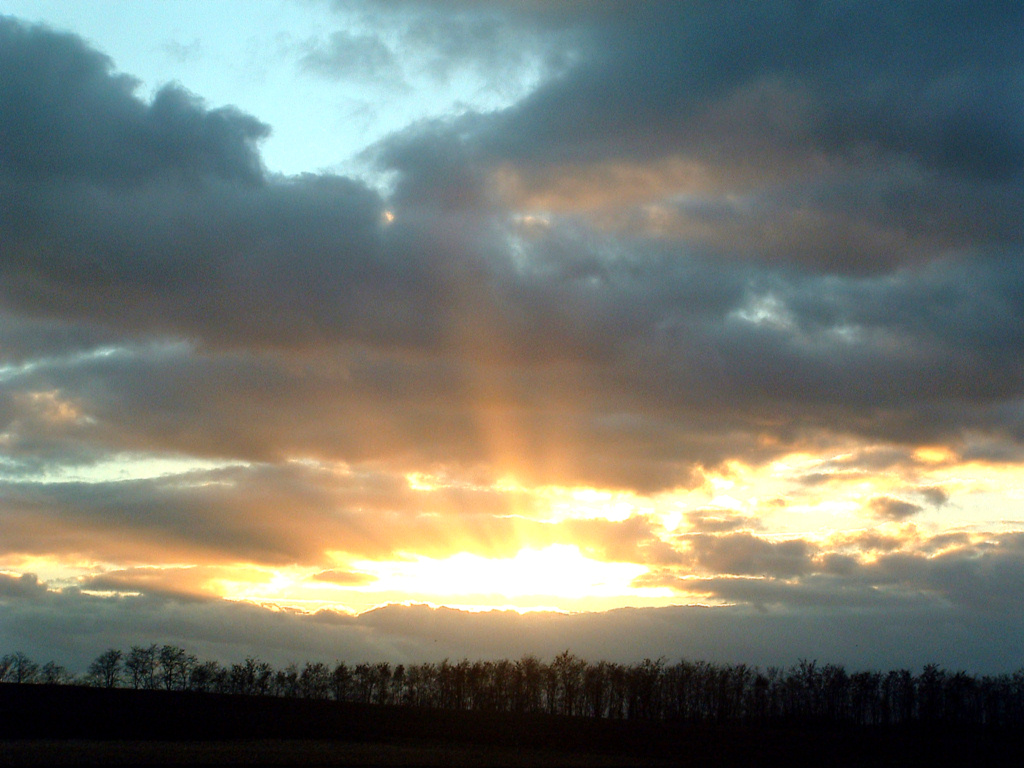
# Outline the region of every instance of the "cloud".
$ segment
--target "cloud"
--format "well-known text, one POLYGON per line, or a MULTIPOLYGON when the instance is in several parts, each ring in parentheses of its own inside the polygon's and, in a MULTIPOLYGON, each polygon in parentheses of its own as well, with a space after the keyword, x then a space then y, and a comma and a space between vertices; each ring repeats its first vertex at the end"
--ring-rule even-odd
POLYGON ((656 2, 614 13, 579 14, 592 35, 589 53, 571 73, 537 90, 506 117, 511 126, 491 140, 512 157, 658 155, 690 138, 707 114, 723 113, 717 132, 703 139, 722 147, 739 138, 741 151, 750 151, 753 139, 761 139, 779 157, 795 139, 826 151, 849 152, 859 150, 907 153, 929 165, 985 176, 1011 174, 1022 158, 1019 134, 1012 133, 1011 86, 1001 73, 1018 71, 1020 60, 972 41, 996 42, 1007 38, 1006 15, 979 8, 965 14, 951 7, 928 13, 911 3, 899 3, 882 15, 866 7, 823 4, 811 10, 796 2, 735 12, 712 3, 693 3, 682 9, 670 2, 656 2), (724 105, 756 84, 774 81, 806 100, 796 122, 790 102, 765 102, 764 108, 777 110, 769 131, 757 130, 749 112, 721 110, 724 105), (887 30, 914 30, 894 45, 887 30), (573 103, 573 112, 558 114, 559 104, 573 103), (854 78, 849 68, 854 61, 864 68, 854 78))
POLYGON ((949 502, 949 494, 943 489, 939 487, 924 488, 919 491, 920 495, 930 504, 936 507, 941 507, 949 502))
POLYGON ((46 585, 40 582, 35 574, 27 573, 15 575, 0 572, 0 595, 4 598, 28 598, 39 597, 45 594, 47 590, 46 585))
POLYGON ((375 578, 368 574, 357 572, 333 569, 319 572, 312 577, 315 580, 345 586, 355 586, 364 585, 373 581, 375 578))
POLYGON ((395 86, 402 86, 401 71, 394 52, 377 37, 369 35, 359 35, 346 31, 336 31, 330 35, 326 43, 310 42, 307 51, 300 60, 301 66, 310 71, 336 78, 351 78, 382 82, 395 86))
MULTIPOLYGON (((922 628, 943 621, 942 640, 1014 622, 998 615, 1021 589, 1019 541, 987 524, 952 519, 978 501, 964 475, 1024 460, 1024 326, 1021 322, 1024 148, 1019 94, 1024 58, 1012 38, 1022 12, 1017 7, 817 4, 728 7, 713 3, 410 3, 334 3, 339 25, 297 52, 307 73, 352 82, 435 82, 464 77, 492 90, 514 71, 505 102, 492 109, 443 106, 365 149, 366 178, 321 173, 287 177, 267 173, 258 148, 271 129, 258 118, 168 84, 146 99, 106 56, 75 36, 0 18, 0 495, 7 562, 104 563, 79 584, 120 598, 48 590, 21 575, 0 580, 12 617, 35 599, 79 628, 89 609, 107 612, 111 632, 131 627, 129 606, 155 638, 175 615, 220 653, 242 649, 235 619, 284 652, 329 651, 328 626, 352 654, 375 649, 401 659, 428 652, 517 654, 531 647, 561 650, 574 631, 585 649, 626 654, 632 620, 653 631, 644 652, 686 647, 777 654, 742 627, 769 631, 818 656, 828 626, 884 633, 878 653, 901 659, 904 627, 923 651, 938 648, 922 628), (276 615, 214 599, 225 571, 259 581, 273 568, 302 568, 321 589, 369 586, 356 561, 473 554, 502 558, 553 545, 574 545, 589 558, 649 567, 638 583, 730 607, 566 618, 388 608, 362 617, 276 615), (629 491, 628 509, 604 520, 550 494, 629 491), (806 517, 824 509, 847 533, 811 535, 806 517), (742 488, 739 467, 767 478, 763 489, 742 488)), ((980 635, 965 644, 994 663, 1011 657, 980 635)), ((11 639, 45 637, 41 620, 11 639)), ((849 659, 883 658, 846 644, 849 659)))
POLYGON ((696 534, 684 536, 694 566, 710 573, 740 575, 768 575, 778 577, 798 576, 810 570, 814 548, 809 542, 799 539, 771 542, 748 533, 730 533, 721 535, 696 534))
POLYGON ((711 534, 728 533, 744 528, 758 528, 758 521, 754 518, 747 517, 724 510, 712 509, 690 511, 686 516, 690 528, 696 533, 703 534, 711 534))
POLYGON ((921 538, 912 528, 903 539, 873 535, 844 540, 837 538, 816 547, 800 540, 772 542, 746 534, 687 537, 691 548, 681 565, 665 565, 637 578, 637 587, 667 587, 690 599, 709 599, 759 608, 794 610, 828 607, 850 610, 872 609, 887 610, 918 604, 944 605, 984 615, 1010 610, 1024 575, 1023 538, 1019 531, 984 539, 961 532, 921 538))
POLYGON ((439 91, 450 81, 467 78, 478 83, 481 89, 516 94, 522 90, 523 82, 553 76, 565 69, 578 52, 581 14, 572 9, 530 3, 518 7, 489 2, 439 4, 427 2, 388 3, 339 0, 331 4, 346 29, 331 36, 332 49, 349 55, 324 57, 322 71, 328 76, 349 70, 354 60, 363 63, 369 53, 374 62, 401 60, 406 78, 419 80, 439 91))
POLYGON ((660 537, 652 520, 640 515, 635 515, 619 522, 601 519, 583 520, 569 520, 556 527, 555 535, 568 543, 577 543, 583 553, 601 560, 611 562, 668 563, 681 562, 682 556, 678 551, 660 537))
POLYGON ((218 601, 182 601, 168 597, 99 597, 71 590, 15 599, 5 598, 4 611, 12 620, 0 624, 0 647, 32 649, 32 658, 54 659, 76 671, 84 671, 92 659, 107 648, 154 643, 180 645, 201 658, 232 664, 254 654, 278 666, 304 661, 417 663, 462 658, 517 658, 530 653, 549 660, 567 648, 583 658, 634 663, 644 658, 694 659, 725 663, 787 666, 804 657, 846 665, 848 669, 918 668, 927 663, 979 673, 1005 672, 1017 662, 1015 639, 1022 629, 1016 612, 989 615, 921 600, 882 604, 858 610, 810 610, 686 607, 616 610, 603 613, 556 614, 497 611, 478 613, 423 606, 388 606, 356 617, 325 611, 315 614, 271 610, 249 604, 218 601))
POLYGON ((147 105, 133 95, 138 82, 113 72, 111 60, 72 35, 53 32, 42 27, 27 27, 6 16, 0 20, 0 69, 5 73, 0 98, 11 106, 0 119, 0 138, 8 149, 0 157, 0 174, 23 184, 54 178, 126 186, 167 177, 190 181, 208 177, 249 184, 258 183, 264 176, 255 143, 269 134, 269 126, 230 107, 207 111, 199 99, 174 84, 161 88, 147 105))
POLYGON ((79 583, 78 588, 91 592, 111 592, 123 594, 142 594, 157 598, 167 598, 183 601, 201 600, 216 596, 215 591, 210 589, 209 582, 219 577, 232 576, 238 578, 239 574, 237 569, 230 570, 204 566, 166 567, 143 566, 109 571, 84 579, 79 583))
POLYGON ((876 497, 870 501, 868 506, 876 517, 891 520, 904 520, 922 511, 922 507, 916 504, 892 497, 876 497))
POLYGON ((937 594, 959 606, 969 606, 975 611, 997 613, 1011 609, 1024 583, 1024 564, 1021 533, 1017 532, 1004 535, 980 544, 965 544, 954 539, 945 541, 944 551, 931 556, 915 553, 895 553, 882 557, 867 569, 868 576, 878 583, 899 582, 909 587, 937 594))
MULTIPOLYGON (((65 558, 82 557, 103 562, 196 563, 251 563, 283 566, 293 564, 325 566, 331 562, 328 550, 364 558, 380 558, 414 550, 428 556, 445 556, 468 549, 508 557, 530 542, 530 530, 520 531, 510 518, 478 513, 464 514, 440 493, 411 492, 405 482, 389 476, 358 472, 342 473, 295 466, 252 465, 193 471, 142 479, 62 482, 10 481, 0 485, 0 496, 5 512, 4 553, 32 552, 65 558)), ((169 578, 173 573, 144 571, 146 578, 169 578)))
POLYGON ((205 54, 204 47, 199 38, 194 38, 190 43, 183 43, 177 40, 167 40, 160 46, 163 53, 168 57, 179 63, 185 63, 197 61, 203 58, 205 54))
MULTIPOLYGON (((886 162, 864 172, 844 156, 825 163, 826 181, 782 175, 761 197, 739 199, 722 183, 688 193, 687 169, 709 164, 706 155, 687 160, 687 134, 670 138, 679 151, 626 152, 626 142, 646 146, 629 94, 612 89, 602 103, 592 85, 650 78, 643 108, 675 126, 680 99, 741 98, 746 69, 702 87, 685 74, 668 102, 645 101, 668 83, 661 68, 713 52, 673 44, 641 70, 617 55, 639 44, 638 30, 679 30, 691 16, 655 3, 613 30, 602 12, 566 14, 552 29, 588 30, 579 40, 611 39, 616 47, 579 59, 571 71, 505 111, 420 123, 383 141, 371 154, 396 177, 388 200, 354 179, 325 175, 273 179, 257 169, 259 131, 249 117, 207 107, 178 89, 142 102, 102 56, 77 39, 5 21, 11 53, 26 61, 64 58, 85 76, 57 81, 52 68, 36 67, 30 96, 56 89, 48 120, 97 134, 76 153, 48 166, 12 159, 2 168, 9 214, 0 221, 5 240, 3 303, 24 322, 73 324, 97 338, 130 335, 129 346, 154 338, 190 339, 189 365, 165 381, 156 413, 175 401, 183 450, 293 452, 348 454, 355 440, 386 461, 367 429, 331 430, 322 410, 304 424, 303 401, 332 409, 339 423, 384 423, 404 450, 469 467, 489 460, 491 421, 522 442, 503 456, 524 479, 656 489, 691 484, 697 468, 740 456, 752 463, 824 434, 857 434, 884 442, 958 442, 972 428, 1011 442, 1019 430, 1016 324, 1011 244, 1020 238, 1008 229, 997 254, 971 234, 970 245, 928 245, 922 256, 865 273, 836 251, 834 219, 806 232, 790 213, 836 200, 831 178, 866 191, 827 216, 893 216, 892 227, 911 231, 909 215, 935 220, 959 208, 940 193, 892 207, 864 203, 891 172, 900 185, 993 184, 1012 198, 1014 186, 979 175, 965 182, 940 163, 921 173, 886 162), (763 253, 764 234, 713 243, 691 234, 602 227, 570 211, 549 214, 543 227, 528 227, 494 180, 503 173, 560 177, 565 162, 580 164, 587 186, 602 186, 601 168, 633 168, 611 187, 632 187, 623 199, 628 210, 650 198, 667 212, 684 197, 715 233, 753 215, 785 235, 782 252, 807 254, 785 269, 763 253), (570 83, 591 82, 576 98, 618 114, 629 126, 594 122, 607 138, 599 156, 548 160, 497 143, 498 134, 540 135, 548 99, 569 98, 570 83), (200 380, 212 370, 262 404, 266 433, 247 410, 200 380), (171 146, 126 167, 104 160, 105 147, 153 148, 171 146), (136 116, 157 113, 162 139, 147 138, 136 116), (272 445, 287 433, 270 425, 297 423, 293 445, 272 445), (541 444, 564 455, 559 462, 532 459, 541 444), (421 430, 440 421, 441 440, 428 446, 421 430), (101 108, 96 124, 74 120, 75 111, 101 108), (721 270, 721 258, 735 259, 736 269, 721 270)), ((158 373, 148 354, 118 359, 128 382, 158 373)), ((13 127, 30 118, 32 99, 12 97, 6 120, 13 127)), ((31 158, 41 137, 12 133, 12 157, 31 158)), ((717 118, 756 133, 758 124, 725 111, 717 118)), ((709 9, 706 24, 728 31, 735 22, 709 9)), ((754 55, 774 63, 780 54, 761 41, 754 55)), ((813 85, 817 74, 800 65, 794 70, 813 85)), ((616 204, 615 190, 603 193, 602 209, 616 204)), ((548 12, 527 8, 531 24, 548 12)), ((108 381, 105 397, 125 390, 108 381)), ((563 197, 585 199, 579 185, 563 197)))

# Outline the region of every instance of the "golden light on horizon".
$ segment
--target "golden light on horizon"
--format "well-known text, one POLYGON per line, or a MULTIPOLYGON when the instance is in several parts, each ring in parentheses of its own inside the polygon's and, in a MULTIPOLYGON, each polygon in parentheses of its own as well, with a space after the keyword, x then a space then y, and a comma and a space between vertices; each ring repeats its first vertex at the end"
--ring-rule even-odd
POLYGON ((914 457, 919 461, 926 464, 939 464, 955 462, 958 458, 955 452, 944 446, 922 446, 915 449, 913 453, 914 457))
POLYGON ((542 549, 524 548, 511 558, 488 558, 465 551, 440 560, 419 556, 403 561, 355 563, 355 567, 376 577, 376 582, 358 589, 369 591, 399 591, 422 595, 454 596, 469 595, 497 595, 511 599, 524 596, 546 595, 573 599, 631 594, 637 590, 630 585, 634 579, 647 572, 646 566, 632 563, 598 561, 584 556, 576 545, 553 544, 542 549))
POLYGON ((464 551, 442 559, 415 555, 403 560, 350 562, 349 567, 366 578, 349 585, 316 579, 314 571, 304 568, 265 569, 261 574, 240 571, 238 579, 227 574, 208 585, 224 599, 308 612, 326 609, 358 614, 387 603, 408 602, 450 606, 466 610, 567 611, 614 607, 622 601, 639 604, 665 604, 674 600, 675 594, 665 587, 635 586, 635 580, 649 572, 646 566, 633 563, 599 561, 585 556, 576 545, 556 544, 541 548, 523 548, 512 557, 490 558, 464 551))
MULTIPOLYGON (((1012 515, 992 501, 1019 497, 1020 467, 976 460, 945 467, 943 454, 926 449, 869 473, 861 465, 863 452, 837 452, 818 457, 798 451, 761 466, 735 461, 704 471, 702 483, 645 494, 622 489, 543 482, 535 485, 509 471, 489 477, 440 468, 403 474, 408 497, 394 497, 396 506, 356 513, 328 537, 322 528, 309 528, 302 555, 289 564, 219 559, 215 550, 191 560, 178 543, 149 541, 131 549, 132 565, 117 562, 117 551, 59 557, 21 556, 7 563, 10 573, 34 573, 53 590, 71 587, 102 595, 169 594, 249 602, 283 610, 363 612, 384 604, 412 602, 474 610, 601 610, 614 607, 679 604, 696 596, 648 576, 687 555, 685 537, 694 533, 724 539, 741 533, 770 543, 797 538, 826 551, 843 551, 869 562, 872 554, 861 540, 872 531, 891 540, 898 550, 914 551, 938 533, 950 530, 947 518, 952 507, 960 519, 956 531, 975 535, 1017 529, 1012 515), (885 498, 906 503, 914 528, 904 530, 875 511, 872 501, 885 498), (397 543, 393 549, 378 545, 384 534, 397 543), (454 502, 458 514, 446 515, 454 502)), ((223 463, 131 456, 57 477, 85 482, 158 478, 174 489, 197 483, 235 483, 235 474, 202 474, 225 468, 223 463)), ((355 475, 348 466, 303 461, 325 487, 349 488, 355 475)), ((284 522, 267 512, 268 526, 284 522)))

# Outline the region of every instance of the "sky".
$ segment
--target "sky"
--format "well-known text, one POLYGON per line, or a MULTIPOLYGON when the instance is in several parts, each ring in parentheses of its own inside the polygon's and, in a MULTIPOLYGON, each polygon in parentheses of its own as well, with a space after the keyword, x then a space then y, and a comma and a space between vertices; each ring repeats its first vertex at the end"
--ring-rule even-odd
POLYGON ((775 666, 811 658, 863 669, 939 665, 981 674, 1024 668, 1024 51, 1020 2, 665 2, 278 0, 254 2, 0 0, 0 648, 81 668, 107 647, 174 642, 205 658, 416 662, 574 653, 596 660, 690 659, 775 666))

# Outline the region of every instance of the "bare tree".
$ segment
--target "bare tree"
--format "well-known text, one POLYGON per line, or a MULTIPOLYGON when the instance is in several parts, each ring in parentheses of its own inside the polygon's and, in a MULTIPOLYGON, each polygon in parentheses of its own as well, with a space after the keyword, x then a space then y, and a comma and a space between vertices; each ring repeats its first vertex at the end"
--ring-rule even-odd
POLYGON ((545 677, 545 666, 535 657, 527 654, 515 663, 515 674, 516 712, 539 713, 542 709, 542 701, 543 685, 545 677))
POLYGON ((197 663, 197 659, 193 656, 187 654, 185 650, 179 647, 170 645, 165 645, 160 648, 159 655, 160 679, 165 690, 180 690, 185 688, 187 684, 191 667, 197 663))
POLYGON ((401 705, 405 703, 406 681, 406 670, 404 665, 398 664, 394 669, 391 676, 389 699, 390 703, 401 705))
POLYGON ((335 701, 346 701, 348 700, 352 682, 352 673, 345 662, 339 662, 336 666, 331 675, 332 694, 335 701))
POLYGON ((39 665, 22 652, 19 651, 4 657, 0 664, 0 679, 16 683, 30 683, 35 682, 39 671, 39 665))
POLYGON ((356 665, 353 671, 353 685, 357 701, 368 704, 372 701, 373 685, 373 670, 370 664, 364 662, 356 665))
POLYGON ((578 714, 582 707, 582 699, 584 672, 587 666, 586 662, 573 655, 567 649, 554 658, 548 673, 554 681, 554 687, 550 694, 554 700, 548 703, 552 710, 561 714, 572 715, 578 714))
MULTIPOLYGON (((909 724, 1024 727, 1024 668, 1014 673, 976 678, 964 672, 948 673, 935 665, 926 665, 918 676, 907 670, 849 673, 841 666, 802 660, 788 669, 682 661, 673 665, 648 659, 631 665, 605 662, 589 663, 566 650, 547 663, 527 655, 519 660, 442 662, 391 666, 389 662, 349 664, 339 661, 333 669, 322 663, 291 664, 279 671, 252 656, 227 668, 212 660, 203 663, 177 646, 133 646, 127 656, 112 647, 89 664, 87 682, 112 689, 126 676, 131 687, 299 697, 391 705, 581 716, 606 718, 762 725, 815 723, 864 727, 909 724)), ((0 682, 64 684, 75 681, 67 669, 52 661, 41 667, 20 651, 0 657, 0 682)))
POLYGON ((276 695, 287 697, 298 697, 301 691, 299 683, 299 670, 295 663, 291 663, 283 670, 278 670, 274 675, 272 689, 276 695))
POLYGON ((112 688, 117 686, 121 678, 122 666, 122 650, 111 648, 101 654, 92 662, 89 668, 89 675, 99 687, 112 688))
POLYGON ((41 668, 39 676, 39 681, 45 684, 52 685, 62 685, 70 683, 73 678, 66 668, 54 661, 49 661, 41 668))
POLYGON ((390 693, 392 674, 391 665, 387 662, 380 662, 373 666, 372 673, 374 701, 379 704, 390 704, 390 693))
POLYGON ((147 647, 133 646, 127 655, 124 662, 125 669, 128 674, 132 687, 136 689, 154 689, 157 684, 157 645, 153 644, 147 647))
POLYGON ((331 672, 325 664, 320 662, 312 663, 307 662, 304 667, 299 679, 299 685, 302 698, 325 699, 329 698, 332 685, 331 672))
POLYGON ((0 683, 8 681, 14 664, 14 654, 4 654, 0 659, 0 683))
POLYGON ((206 661, 208 662, 198 663, 191 668, 189 676, 189 689, 194 691, 205 692, 209 692, 216 689, 218 675, 222 675, 223 671, 218 663, 214 661, 206 661))

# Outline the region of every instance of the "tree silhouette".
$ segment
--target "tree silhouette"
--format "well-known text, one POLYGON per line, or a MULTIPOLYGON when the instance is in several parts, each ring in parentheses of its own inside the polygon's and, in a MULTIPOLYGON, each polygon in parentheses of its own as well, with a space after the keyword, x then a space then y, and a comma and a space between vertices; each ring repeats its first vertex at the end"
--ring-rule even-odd
POLYGON ((30 683, 35 682, 39 671, 39 665, 22 652, 19 651, 3 657, 0 663, 0 681, 8 681, 16 683, 30 683))
POLYGON ((73 678, 67 669, 54 661, 48 661, 41 669, 39 673, 39 681, 44 684, 51 685, 63 685, 71 682, 73 678))
POLYGON ((331 685, 333 698, 337 701, 348 701, 352 683, 352 673, 348 666, 345 662, 339 662, 335 667, 331 674, 331 685))
POLYGON ((171 645, 163 645, 160 649, 158 655, 159 659, 160 681, 165 690, 183 690, 187 687, 191 669, 194 665, 198 663, 196 657, 188 654, 182 648, 171 645))
POLYGON ((157 655, 158 649, 156 643, 146 647, 138 646, 132 646, 124 661, 124 666, 133 688, 138 689, 154 689, 157 685, 157 655))
MULTIPOLYGON (((602 661, 591 663, 566 650, 547 663, 529 654, 517 660, 465 660, 390 666, 389 662, 336 663, 333 668, 321 662, 292 663, 280 670, 253 657, 226 667, 214 661, 201 661, 177 645, 132 646, 127 655, 111 647, 92 661, 83 682, 102 687, 158 688, 261 696, 269 695, 361 703, 496 712, 689 723, 770 725, 899 726, 917 723, 932 726, 1024 727, 1024 669, 1008 674, 974 677, 962 671, 951 673, 932 663, 915 676, 910 670, 848 672, 842 666, 803 659, 789 668, 718 664, 683 659, 672 665, 661 659, 630 664, 602 661)), ((0 656, 0 682, 62 684, 76 681, 69 671, 52 660, 41 667, 22 652, 0 656)))
POLYGON ((88 671, 90 675, 100 687, 109 688, 116 687, 121 678, 122 664, 122 651, 112 648, 100 654, 91 664, 88 671))
POLYGON ((307 662, 299 678, 299 688, 302 697, 312 699, 326 699, 330 697, 332 686, 331 672, 325 664, 320 662, 312 663, 307 662))
POLYGON ((223 675, 223 671, 215 660, 194 664, 189 674, 189 690, 200 692, 212 692, 217 686, 218 677, 223 675))

